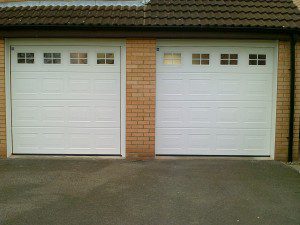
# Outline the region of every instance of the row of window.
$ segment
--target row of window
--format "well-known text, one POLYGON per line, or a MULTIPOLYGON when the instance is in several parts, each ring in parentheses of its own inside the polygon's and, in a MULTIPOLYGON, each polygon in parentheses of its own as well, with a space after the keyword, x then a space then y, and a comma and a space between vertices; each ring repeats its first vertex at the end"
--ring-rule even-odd
MULTIPOLYGON (((180 65, 181 63, 181 53, 164 53, 164 57, 163 62, 166 65, 180 65)), ((220 65, 238 65, 238 62, 239 58, 238 54, 221 54, 220 57, 220 65)), ((202 54, 198 53, 200 54, 192 54, 192 65, 209 65, 210 63, 210 54, 202 54)), ((266 54, 249 54, 249 65, 266 65, 266 54)))
MULTIPOLYGON (((70 64, 87 64, 88 62, 88 54, 86 53, 82 53, 76 52, 78 53, 70 53, 70 64)), ((114 54, 115 53, 97 53, 97 64, 109 64, 111 65, 115 63, 114 54)), ((44 58, 44 64, 61 64, 61 53, 45 53, 43 54, 44 58)), ((33 53, 18 53, 17 56, 17 60, 19 64, 33 64, 35 61, 35 54, 33 53)))
MULTIPOLYGON (((163 62, 166 65, 181 65, 181 53, 164 53, 164 57, 163 62)), ((88 64, 88 53, 82 53, 76 52, 78 53, 70 53, 70 64, 88 64)), ((202 54, 192 54, 192 65, 210 65, 210 54, 202 54)), ((238 54, 220 54, 220 65, 238 65, 238 54)), ((97 53, 97 64, 110 64, 110 65, 114 64, 114 53, 97 53)), ((44 53, 44 64, 61 64, 61 53, 44 53)), ((249 54, 249 65, 266 65, 266 54, 249 54)), ((23 64, 33 64, 35 59, 34 57, 34 53, 18 53, 17 55, 18 59, 18 63, 23 64)))

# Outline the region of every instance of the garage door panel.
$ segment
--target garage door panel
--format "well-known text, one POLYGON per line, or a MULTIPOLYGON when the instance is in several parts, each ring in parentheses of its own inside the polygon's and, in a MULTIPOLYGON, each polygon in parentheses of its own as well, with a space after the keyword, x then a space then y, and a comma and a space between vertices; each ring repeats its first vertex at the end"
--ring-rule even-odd
POLYGON ((214 107, 212 103, 202 102, 194 102, 172 101, 157 101, 157 113, 156 126, 159 127, 193 127, 210 126, 213 122, 214 116, 211 112, 211 109, 214 107))
POLYGON ((243 89, 242 84, 242 80, 240 76, 234 76, 230 74, 228 74, 224 76, 220 76, 216 77, 215 83, 217 84, 216 93, 218 101, 219 100, 231 100, 235 98, 240 98, 243 89))
POLYGON ((208 128, 212 127, 229 128, 271 128, 271 119, 270 115, 272 110, 272 106, 271 102, 258 102, 248 101, 244 102, 230 101, 157 101, 157 110, 156 127, 161 128, 168 128, 172 127, 177 128, 181 127, 186 128, 208 128))
POLYGON ((73 75, 69 72, 61 73, 63 72, 38 72, 15 72, 12 81, 12 99, 75 99, 108 99, 119 100, 120 98, 119 94, 120 84, 119 74, 113 73, 100 74, 84 73, 77 75, 73 75))
POLYGON ((52 71, 55 72, 96 72, 100 70, 104 73, 105 72, 111 72, 120 73, 120 47, 109 47, 103 46, 99 47, 95 46, 34 46, 15 46, 11 52, 12 57, 11 59, 13 72, 37 72, 35 71, 44 72, 52 71), (87 53, 87 64, 70 64, 70 53, 87 53), (60 56, 61 62, 58 64, 44 64, 44 53, 61 53, 61 58, 60 56), (113 53, 114 64, 97 64, 97 53, 113 53), (34 53, 34 64, 18 64, 18 53, 34 53))
POLYGON ((270 149, 269 149, 271 137, 271 133, 270 129, 258 129, 254 130, 248 129, 227 129, 209 128, 205 129, 197 128, 193 129, 189 128, 178 128, 174 129, 168 128, 158 128, 157 131, 156 149, 159 149, 158 154, 163 155, 236 155, 264 155, 266 156, 270 154, 270 149))
POLYGON ((159 73, 166 73, 175 71, 179 72, 188 73, 192 72, 215 73, 233 73, 238 72, 242 69, 244 73, 260 74, 261 73, 274 73, 274 49, 269 47, 265 47, 260 48, 240 46, 241 47, 228 47, 206 46, 196 47, 198 46, 190 47, 159 47, 157 54, 158 59, 164 59, 164 53, 181 53, 181 64, 169 66, 164 64, 162 60, 157 60, 157 66, 159 69, 159 73), (238 65, 230 66, 225 66, 220 64, 220 54, 238 54, 238 65), (192 65, 192 54, 200 54, 209 54, 210 56, 209 62, 210 61, 209 65, 198 66, 196 65, 192 65), (249 65, 249 54, 262 54, 266 55, 266 65, 262 67, 255 65, 249 65))
POLYGON ((237 74, 205 74, 207 75, 199 74, 187 74, 180 74, 181 78, 171 78, 174 74, 157 74, 157 100, 186 100, 184 101, 193 100, 233 100, 272 100, 272 76, 269 74, 260 74, 259 76, 251 74, 245 74, 241 75, 237 74))
POLYGON ((80 46, 15 46, 12 52, 11 87, 12 93, 12 125, 13 153, 18 154, 120 154, 120 53, 120 47, 80 46), (72 64, 71 53, 75 53, 76 57, 88 57, 75 62, 86 62, 86 64, 72 64), (30 63, 23 59, 19 62, 18 57, 27 57, 27 52, 31 58, 34 52, 34 61, 30 63), (57 64, 47 64, 54 61, 54 53, 60 57, 57 64))
POLYGON ((19 154, 119 154, 120 136, 120 128, 110 129, 103 129, 99 128, 87 129, 70 128, 62 127, 61 128, 45 127, 41 128, 37 127, 18 127, 14 129, 13 134, 16 140, 14 142, 14 150, 19 154))
POLYGON ((172 103, 171 103, 167 105, 169 106, 164 105, 164 107, 161 107, 159 111, 159 117, 157 117, 157 125, 158 127, 163 126, 167 126, 165 127, 172 126, 177 127, 184 126, 184 122, 185 122, 183 107, 177 105, 172 103))
POLYGON ((253 75, 248 74, 247 77, 244 82, 244 94, 246 97, 246 99, 258 100, 271 101, 273 96, 273 75, 271 74, 265 74, 253 75))
POLYGON ((271 120, 272 118, 268 115, 271 115, 272 109, 272 102, 258 102, 248 101, 238 102, 234 102, 228 101, 230 102, 215 102, 216 108, 215 106, 216 112, 216 125, 213 127, 228 128, 246 128, 244 129, 251 128, 271 128, 271 120))
POLYGON ((265 156, 270 155, 272 143, 272 120, 273 116, 274 82, 274 48, 270 47, 222 46, 217 46, 169 47, 159 47, 157 55, 157 81, 156 112, 156 154, 201 155, 260 155, 265 156), (228 64, 222 64, 222 57, 228 58, 228 64), (232 65, 229 57, 233 57, 237 60, 232 65), (205 60, 201 61, 204 53, 205 60))
POLYGON ((159 79, 159 82, 157 82, 157 87, 160 91, 161 89, 160 95, 157 96, 158 99, 167 98, 174 98, 174 97, 178 99, 178 98, 180 99, 183 95, 184 97, 184 89, 182 88, 184 84, 184 80, 179 78, 168 78, 170 79, 163 77, 165 78, 159 79))
POLYGON ((13 126, 36 126, 40 127, 47 126, 62 126, 69 127, 67 126, 82 127, 120 127, 120 112, 119 110, 120 104, 117 100, 116 102, 99 100, 99 101, 91 101, 50 100, 46 101, 38 100, 14 100, 13 103, 14 107, 13 114, 13 118, 12 122, 13 126))
MULTIPOLYGON (((213 80, 211 77, 203 75, 200 74, 200 75, 197 74, 195 75, 186 76, 187 82, 188 84, 186 88, 186 92, 187 96, 191 96, 191 98, 195 98, 199 96, 205 96, 212 95, 214 87, 213 84, 213 80)), ((183 85, 182 88, 184 87, 183 85)))

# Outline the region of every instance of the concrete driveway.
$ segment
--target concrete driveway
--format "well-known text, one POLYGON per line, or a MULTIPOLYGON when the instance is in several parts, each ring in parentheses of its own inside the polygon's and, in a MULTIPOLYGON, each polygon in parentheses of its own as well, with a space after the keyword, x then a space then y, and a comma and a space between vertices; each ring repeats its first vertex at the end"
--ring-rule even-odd
POLYGON ((228 225, 239 224, 288 225, 300 225, 300 173, 281 163, 270 161, 227 160, 217 159, 169 160, 159 160, 148 162, 127 162, 123 160, 79 159, 66 158, 52 159, 39 158, 33 159, 20 159, 0 160, 0 224, 27 225, 67 225, 71 224, 90 225, 106 224, 119 225, 169 225, 176 224, 180 225, 197 224, 228 225))

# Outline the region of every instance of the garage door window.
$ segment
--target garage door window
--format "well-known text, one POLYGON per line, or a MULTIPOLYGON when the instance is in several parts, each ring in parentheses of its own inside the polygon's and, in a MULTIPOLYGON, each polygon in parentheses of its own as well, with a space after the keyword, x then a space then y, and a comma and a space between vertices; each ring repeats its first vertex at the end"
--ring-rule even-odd
POLYGON ((61 53, 44 53, 44 64, 61 64, 61 53))
POLYGON ((97 64, 110 64, 110 65, 114 64, 114 53, 97 53, 97 64))
POLYGON ((264 54, 249 54, 249 65, 266 65, 266 55, 264 54))
POLYGON ((180 65, 181 63, 181 53, 164 53, 164 58, 163 63, 166 65, 180 65))
POLYGON ((238 54, 221 54, 221 58, 220 63, 222 65, 238 65, 238 54))
POLYGON ((87 53, 70 53, 70 63, 73 64, 87 64, 87 53))
POLYGON ((17 55, 18 63, 21 64, 33 64, 34 62, 34 53, 18 53, 17 55))
POLYGON ((209 65, 209 63, 210 55, 208 54, 192 54, 192 64, 195 65, 209 65))

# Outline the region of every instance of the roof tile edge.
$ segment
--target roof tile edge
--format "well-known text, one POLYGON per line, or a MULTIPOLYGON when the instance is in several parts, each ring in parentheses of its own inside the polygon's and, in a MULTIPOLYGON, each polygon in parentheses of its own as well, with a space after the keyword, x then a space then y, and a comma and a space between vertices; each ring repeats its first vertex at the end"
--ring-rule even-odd
POLYGON ((30 7, 37 6, 142 6, 146 4, 152 0, 89 0, 85 1, 79 0, 75 0, 53 1, 49 0, 51 1, 30 1, 10 2, 0 2, 0 7, 21 7, 32 6, 30 7))

